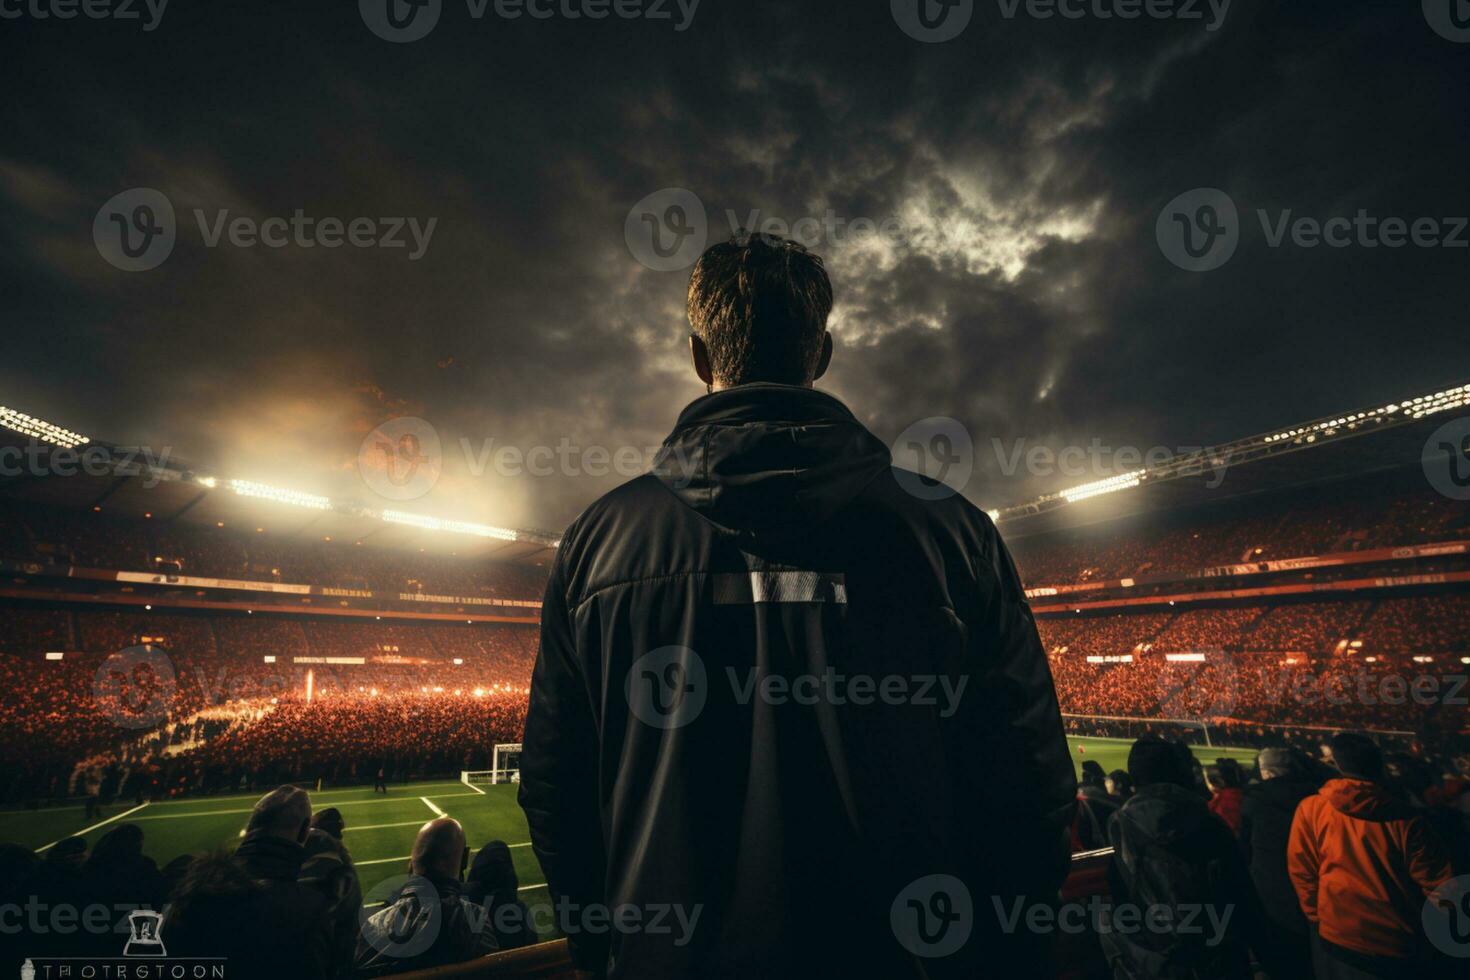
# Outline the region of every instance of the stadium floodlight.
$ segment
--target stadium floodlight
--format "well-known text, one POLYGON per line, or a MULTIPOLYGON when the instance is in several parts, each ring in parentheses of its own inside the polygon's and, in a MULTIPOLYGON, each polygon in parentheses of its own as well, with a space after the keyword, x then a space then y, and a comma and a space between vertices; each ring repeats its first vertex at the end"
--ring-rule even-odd
POLYGON ((290 505, 325 511, 331 505, 328 497, 274 487, 256 482, 232 479, 227 482, 228 489, 241 496, 262 499, 290 505))
POLYGON ((64 449, 73 449, 91 442, 90 438, 68 429, 4 406, 0 406, 0 426, 25 436, 45 442, 64 449))
POLYGON ((518 532, 511 529, 466 522, 440 519, 406 512, 386 510, 377 515, 384 521, 412 526, 427 530, 448 531, 510 541, 518 541, 518 532))
POLYGON ((1060 496, 1070 504, 1093 497, 1139 486, 1146 471, 1142 469, 1081 485, 1062 492, 1060 496))

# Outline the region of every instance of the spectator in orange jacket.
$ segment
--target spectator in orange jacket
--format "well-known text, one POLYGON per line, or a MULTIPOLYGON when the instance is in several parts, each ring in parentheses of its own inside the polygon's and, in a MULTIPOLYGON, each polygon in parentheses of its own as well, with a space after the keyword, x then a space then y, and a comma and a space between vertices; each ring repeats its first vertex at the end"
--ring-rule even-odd
POLYGON ((1329 780, 1316 795, 1305 798, 1296 809, 1287 849, 1288 870, 1304 914, 1314 928, 1313 956, 1318 980, 1365 980, 1414 976, 1420 948, 1418 926, 1425 899, 1453 876, 1448 851, 1422 815, 1385 789, 1383 759, 1376 745, 1366 736, 1342 732, 1331 739, 1332 757, 1343 778, 1329 780))

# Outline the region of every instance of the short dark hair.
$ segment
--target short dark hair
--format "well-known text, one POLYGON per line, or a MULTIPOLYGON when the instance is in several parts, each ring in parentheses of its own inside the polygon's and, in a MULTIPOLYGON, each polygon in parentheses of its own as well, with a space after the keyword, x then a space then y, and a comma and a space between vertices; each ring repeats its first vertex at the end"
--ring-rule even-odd
POLYGON ((1333 761, 1340 772, 1347 776, 1376 781, 1384 777, 1383 755, 1375 742, 1366 735, 1352 732, 1339 732, 1332 736, 1329 743, 1332 751, 1333 761))
POLYGON ((1128 757, 1128 771, 1134 782, 1139 788, 1166 783, 1192 789, 1194 785, 1193 769, 1189 749, 1181 744, 1166 741, 1156 735, 1145 735, 1137 740, 1131 748, 1128 757))
POLYGON ((691 327, 709 351, 711 371, 717 384, 731 386, 758 381, 802 385, 812 382, 822 350, 822 340, 833 303, 832 288, 821 258, 796 242, 769 235, 740 233, 706 250, 695 265, 689 285, 687 311, 691 327))

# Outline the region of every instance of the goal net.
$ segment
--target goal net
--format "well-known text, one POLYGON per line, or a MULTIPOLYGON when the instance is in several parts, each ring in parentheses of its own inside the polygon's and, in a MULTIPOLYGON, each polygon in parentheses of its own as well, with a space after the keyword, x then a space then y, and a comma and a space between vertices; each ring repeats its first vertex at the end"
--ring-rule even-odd
POLYGON ((492 770, 461 771, 461 782, 472 788, 503 783, 518 783, 520 775, 520 755, 522 747, 520 743, 498 743, 493 747, 492 770))

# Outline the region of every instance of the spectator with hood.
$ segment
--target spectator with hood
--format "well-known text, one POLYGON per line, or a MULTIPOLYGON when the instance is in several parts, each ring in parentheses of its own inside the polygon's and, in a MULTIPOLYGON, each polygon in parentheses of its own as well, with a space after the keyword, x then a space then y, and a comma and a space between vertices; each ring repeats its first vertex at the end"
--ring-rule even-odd
POLYGON ((1244 922, 1250 899, 1248 882, 1241 869, 1238 845, 1226 825, 1211 812, 1197 789, 1188 747, 1146 735, 1132 745, 1127 768, 1137 788, 1133 797, 1119 809, 1110 827, 1114 853, 1109 875, 1113 905, 1134 910, 1166 909, 1178 918, 1170 930, 1100 928, 1100 937, 1116 980, 1182 980, 1195 977, 1216 980, 1248 980, 1250 973, 1244 922))
POLYGON ((1314 928, 1313 959, 1318 980, 1393 980, 1415 977, 1423 968, 1415 961, 1427 953, 1419 937, 1420 916, 1426 900, 1454 875, 1448 850, 1423 814, 1389 791, 1381 752, 1369 737, 1354 733, 1340 733, 1331 738, 1331 757, 1340 774, 1298 805, 1288 841, 1288 869, 1303 913, 1314 928))
POLYGON ((214 854, 195 859, 174 891, 162 932, 172 956, 225 957, 231 978, 328 978, 338 975, 347 965, 335 959, 336 943, 326 898, 316 889, 298 881, 311 814, 309 794, 295 786, 282 786, 258 800, 247 824, 246 835, 233 856, 214 854))
MULTIPOLYGON (((1010 554, 987 513, 948 486, 895 465, 888 447, 841 400, 814 387, 833 359, 832 286, 821 259, 794 241, 742 233, 707 250, 695 264, 688 292, 692 372, 709 393, 686 406, 655 460, 654 471, 610 491, 581 515, 563 535, 547 583, 521 763, 520 801, 553 897, 577 907, 663 906, 701 911, 692 938, 623 930, 568 936, 576 966, 613 977, 766 977, 1047 974, 1043 935, 978 915, 970 940, 946 957, 923 956, 927 909, 951 903, 962 885, 981 907, 1052 903, 1067 872, 1076 782, 1045 650, 1010 554), (845 696, 848 687, 896 679, 950 690, 941 697, 845 696), (927 903, 909 892, 917 883, 951 890, 927 903), (788 685, 797 697, 774 697, 772 685, 788 685)), ((945 442, 940 432, 904 444, 905 461, 945 442)))

